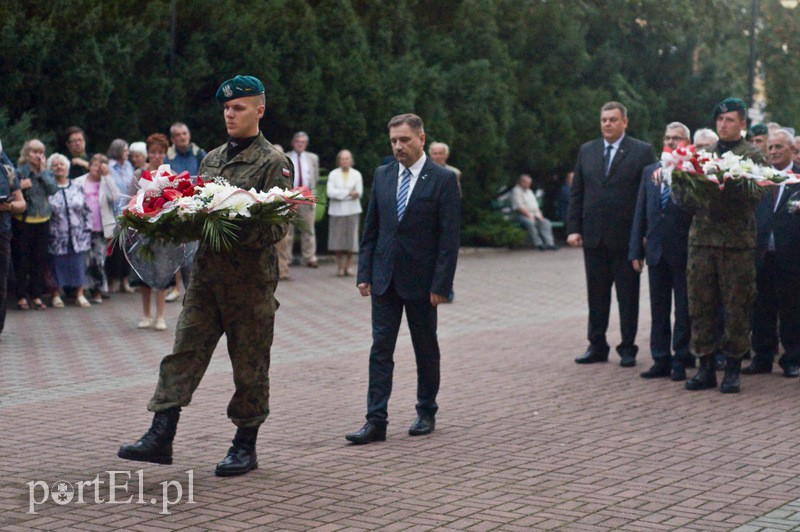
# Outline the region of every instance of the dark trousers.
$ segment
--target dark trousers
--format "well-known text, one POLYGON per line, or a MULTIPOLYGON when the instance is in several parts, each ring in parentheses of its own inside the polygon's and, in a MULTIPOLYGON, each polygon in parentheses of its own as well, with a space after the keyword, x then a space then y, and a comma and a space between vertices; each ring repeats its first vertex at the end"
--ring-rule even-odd
POLYGON ((440 382, 440 353, 437 336, 437 310, 428 299, 416 300, 404 300, 391 287, 382 295, 372 295, 372 328, 373 344, 370 352, 369 367, 369 381, 367 403, 368 408, 367 419, 380 424, 386 424, 388 417, 388 403, 392 388, 392 376, 394 365, 393 356, 404 307, 416 358, 417 372, 417 413, 421 415, 433 415, 439 409, 436 400, 440 382))
POLYGON ((651 310, 651 337, 650 344, 651 354, 654 360, 667 358, 671 357, 670 341, 677 359, 688 360, 692 357, 689 350, 690 336, 690 324, 688 302, 686 268, 685 264, 676 266, 670 264, 663 259, 658 265, 648 265, 648 277, 650 290, 651 310), (671 324, 672 297, 674 293, 675 311, 674 328, 671 324))
POLYGON ((779 339, 786 352, 783 361, 796 363, 800 362, 800 280, 798 274, 783 271, 774 253, 767 252, 756 278, 757 294, 754 306, 752 320, 752 345, 756 356, 772 359, 778 353, 779 339))
POLYGON ((14 266, 16 285, 16 295, 19 300, 24 297, 39 298, 46 291, 45 278, 45 271, 48 267, 49 222, 31 224, 19 221, 15 219, 12 221, 13 233, 13 249, 12 258, 14 266))
POLYGON ((640 284, 640 276, 633 268, 626 249, 610 249, 602 246, 595 248, 584 248, 585 266, 587 281, 589 312, 588 337, 591 349, 598 353, 608 353, 609 347, 606 338, 610 310, 612 286, 615 286, 619 310, 622 342, 617 346, 617 352, 621 355, 635 356, 638 351, 635 341, 638 323, 640 284))
POLYGON ((3 331, 6 314, 7 302, 7 283, 10 266, 11 251, 10 248, 11 234, 4 233, 0 233, 0 334, 3 331))

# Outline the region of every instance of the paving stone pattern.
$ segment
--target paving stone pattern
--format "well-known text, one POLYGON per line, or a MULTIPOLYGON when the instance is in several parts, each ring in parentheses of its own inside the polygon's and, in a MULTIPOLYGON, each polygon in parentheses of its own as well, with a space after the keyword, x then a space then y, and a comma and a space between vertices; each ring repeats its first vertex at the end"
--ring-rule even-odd
MULTIPOLYGON (((581 251, 563 249, 558 252, 464 250, 458 267, 455 304, 442 306, 438 317, 444 368, 436 430, 432 436, 410 437, 406 431, 414 416, 415 369, 408 331, 402 330, 398 345, 387 442, 351 447, 342 436, 363 424, 370 331, 369 301, 359 296, 353 278, 337 278, 330 263, 317 270, 293 268, 294 281, 281 284, 271 374, 271 413, 258 438, 259 469, 240 478, 215 478, 212 468, 224 456, 234 431, 224 412, 233 389, 224 338, 191 405, 184 409, 175 444, 175 464, 162 466, 118 460, 117 447, 142 435, 152 418, 144 408, 156 383, 159 359, 170 351, 179 303, 167 305, 168 332, 135 329, 141 310, 138 295, 116 295, 98 307, 9 313, 0 348, 0 530, 394 530, 629 530, 763 531, 800 529, 800 458, 797 451, 800 383, 779 374, 743 377, 743 393, 725 396, 716 391, 687 393, 680 382, 640 380, 638 373, 649 366, 649 307, 644 276, 637 368, 623 370, 614 354, 610 363, 580 367, 572 361, 586 346, 585 281, 581 251), (96 478, 106 481, 96 494, 106 502, 96 503, 93 486, 85 487, 84 503, 57 504, 51 499, 30 508, 30 483, 66 481, 72 488, 96 478), (130 472, 117 478, 117 501, 133 497, 129 504, 109 504, 108 471, 130 472), (164 512, 162 486, 182 485, 182 499, 164 512), (192 472, 192 502, 188 501, 188 470, 192 472)), ((608 338, 612 345, 620 339, 615 309, 608 338)), ((34 501, 43 498, 44 488, 34 483, 34 501)))

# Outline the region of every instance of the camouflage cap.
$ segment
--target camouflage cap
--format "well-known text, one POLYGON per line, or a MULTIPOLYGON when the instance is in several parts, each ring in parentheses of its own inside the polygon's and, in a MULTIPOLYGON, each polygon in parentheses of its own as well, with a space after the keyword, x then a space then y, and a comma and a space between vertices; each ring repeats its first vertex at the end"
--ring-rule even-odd
POLYGON ((262 83, 258 78, 251 76, 246 76, 238 75, 222 83, 216 93, 216 100, 221 103, 232 100, 244 97, 260 95, 265 93, 265 89, 262 83))
POLYGON ((730 97, 725 99, 716 106, 713 111, 713 117, 716 121, 718 115, 730 112, 737 111, 746 111, 747 107, 743 100, 736 98, 730 97))
POLYGON ((752 136, 768 135, 769 131, 766 125, 762 123, 758 123, 751 126, 748 133, 752 136))

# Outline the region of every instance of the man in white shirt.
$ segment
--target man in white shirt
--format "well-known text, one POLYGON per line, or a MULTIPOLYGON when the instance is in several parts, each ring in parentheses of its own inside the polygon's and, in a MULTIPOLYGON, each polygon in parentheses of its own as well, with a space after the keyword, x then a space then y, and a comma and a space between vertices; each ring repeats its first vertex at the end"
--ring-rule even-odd
MULTIPOLYGON (((292 141, 293 150, 286 154, 294 164, 294 180, 293 187, 305 186, 313 191, 319 179, 319 159, 317 155, 306 150, 309 142, 309 136, 301 131, 294 134, 292 141)), ((295 206, 299 215, 304 221, 306 226, 301 232, 301 251, 303 259, 308 267, 317 268, 318 264, 316 253, 315 222, 316 204, 295 206)), ((279 248, 284 255, 284 259, 290 263, 293 251, 295 228, 291 224, 285 241, 279 248)))
POLYGON ((540 250, 553 250, 557 249, 554 243, 551 222, 542 215, 537 199, 531 189, 532 177, 527 174, 522 174, 519 178, 517 185, 512 190, 511 203, 516 219, 528 232, 533 245, 540 250))

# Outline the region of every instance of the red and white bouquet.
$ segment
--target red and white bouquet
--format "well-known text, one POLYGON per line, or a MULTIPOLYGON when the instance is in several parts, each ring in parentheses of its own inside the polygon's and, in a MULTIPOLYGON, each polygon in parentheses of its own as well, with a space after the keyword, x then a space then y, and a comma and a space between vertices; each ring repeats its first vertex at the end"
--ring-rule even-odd
POLYGON ((752 160, 727 152, 720 157, 712 153, 704 151, 697 152, 694 145, 686 145, 672 149, 665 147, 661 157, 662 165, 661 171, 652 176, 658 183, 662 180, 669 185, 677 182, 684 191, 684 198, 699 204, 707 204, 729 185, 740 186, 748 196, 757 197, 763 196, 767 186, 778 185, 785 182, 789 184, 800 182, 795 174, 756 164, 752 160))
POLYGON ((237 238, 237 232, 243 223, 271 225, 290 223, 297 225, 303 222, 296 215, 294 207, 299 204, 312 204, 317 200, 306 186, 290 190, 275 187, 267 191, 245 190, 230 184, 223 177, 203 178, 199 176, 194 180, 187 172, 175 174, 168 165, 161 165, 155 173, 144 171, 138 183, 139 189, 118 218, 116 238, 121 244, 132 230, 149 242, 158 242, 176 244, 199 240, 210 246, 213 251, 230 250, 237 238))

